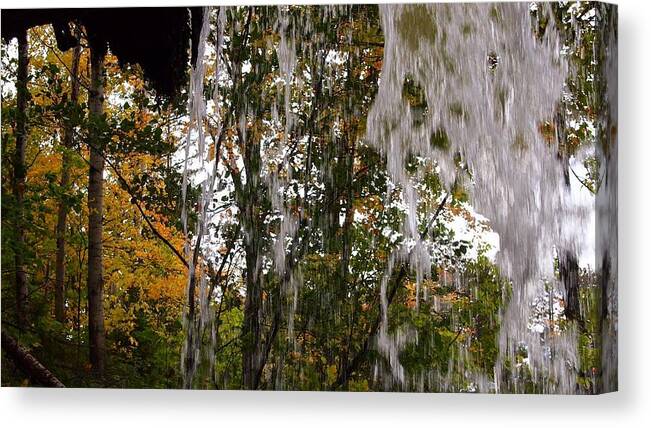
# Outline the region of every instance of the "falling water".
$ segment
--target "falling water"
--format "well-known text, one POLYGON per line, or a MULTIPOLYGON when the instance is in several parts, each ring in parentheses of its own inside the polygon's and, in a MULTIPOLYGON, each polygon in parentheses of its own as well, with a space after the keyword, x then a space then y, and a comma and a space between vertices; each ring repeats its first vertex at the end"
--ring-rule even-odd
MULTIPOLYGON (((564 168, 554 147, 545 141, 540 131, 541 123, 552 122, 568 70, 552 19, 542 39, 533 36, 530 5, 523 3, 380 5, 381 23, 384 34, 384 55, 378 92, 368 116, 365 142, 386 156, 390 184, 387 194, 398 188, 407 209, 402 228, 403 242, 390 255, 380 283, 381 321, 376 340, 377 348, 389 364, 386 374, 380 366, 375 369, 387 388, 421 389, 425 378, 436 379, 442 390, 450 389, 451 380, 440 372, 408 377, 398 357, 406 345, 418 340, 416 332, 406 325, 390 331, 387 290, 397 270, 408 269, 416 278, 417 305, 422 284, 431 274, 431 265, 438 263, 431 244, 419 230, 419 212, 423 205, 406 165, 409 155, 434 160, 447 192, 457 183, 469 188, 473 209, 490 220, 490 227, 500 236, 500 246, 496 261, 503 275, 513 283, 510 301, 502 314, 498 356, 493 379, 484 374, 466 372, 476 391, 520 391, 515 355, 525 349, 534 380, 544 388, 540 392, 574 393, 576 385, 576 330, 574 325, 544 341, 529 326, 533 305, 546 283, 563 293, 563 285, 555 278, 554 259, 558 253, 579 251, 583 244, 577 230, 586 230, 589 211, 575 202, 564 180, 564 168), (402 93, 407 80, 422 89, 426 103, 425 111, 412 109, 402 93), (442 148, 432 143, 434 135, 445 134, 450 147, 442 148), (471 174, 459 172, 462 164, 471 174)), ((281 138, 274 139, 273 158, 264 159, 261 184, 267 187, 271 207, 280 225, 274 238, 270 260, 283 288, 288 341, 295 350, 294 319, 303 277, 295 263, 298 229, 305 226, 302 210, 291 209, 286 192, 296 181, 290 168, 283 169, 289 157, 288 140, 296 128, 292 92, 297 61, 296 40, 312 32, 308 22, 289 15, 287 7, 278 7, 275 29, 280 39, 274 46, 278 61, 277 99, 272 108, 272 127, 281 138), (280 109, 284 120, 278 119, 280 109)), ((206 157, 204 127, 206 104, 203 98, 204 52, 210 21, 204 18, 197 63, 192 70, 188 109, 190 121, 184 158, 182 223, 187 238, 186 192, 189 158, 196 156, 204 173, 195 241, 206 233, 207 209, 212 200, 218 168, 206 157)), ((201 304, 199 324, 186 318, 188 339, 184 348, 183 362, 192 361, 193 367, 184 366, 185 385, 190 387, 200 354, 200 334, 212 324, 204 268, 193 264, 192 239, 186 239, 185 255, 190 265, 188 285, 198 269, 201 304)), ((604 218, 615 219, 616 185, 616 152, 604 164, 610 178, 599 193, 597 209, 604 218)), ((609 236, 609 222, 602 222, 598 235, 604 237, 602 259, 610 271, 606 278, 616 278, 616 237, 609 236)), ((616 338, 616 282, 609 289, 609 314, 605 336, 616 338)), ((617 343, 606 343, 604 371, 617 373, 611 359, 617 343)), ((217 65, 223 40, 224 8, 220 8, 218 20, 217 65)), ((306 184, 293 199, 307 199, 308 191, 306 184)), ((198 245, 201 260, 210 258, 209 250, 198 245)), ((246 117, 239 117, 242 136, 246 139, 246 117)), ((323 8, 322 19, 342 10, 323 8)), ((616 107, 616 93, 610 94, 611 108, 616 107)), ((610 61, 607 72, 614 74, 617 66, 610 61)), ((220 103, 216 87, 214 103, 217 109, 220 103)), ((454 280, 463 288, 462 274, 454 280)), ((549 4, 537 7, 549 12, 549 4)), ((434 209, 426 217, 436 217, 434 209)))
MULTIPOLYGON (((457 176, 456 154, 460 154, 472 174, 470 185, 471 201, 478 212, 490 219, 492 229, 500 235, 500 250, 497 261, 503 274, 513 282, 513 295, 504 315, 500 336, 500 355, 496 369, 496 391, 500 390, 499 380, 505 359, 513 361, 517 349, 526 348, 535 378, 546 381, 551 391, 570 393, 574 389, 575 341, 571 331, 566 332, 554 343, 542 344, 538 336, 527 328, 532 300, 539 292, 540 281, 554 279, 553 263, 555 247, 569 248, 580 244, 571 230, 585 221, 586 213, 573 206, 568 190, 563 185, 562 167, 553 148, 545 143, 538 130, 541 123, 552 118, 554 106, 561 96, 567 67, 560 55, 561 48, 557 33, 549 27, 542 41, 536 41, 527 4, 515 4, 380 5, 385 39, 384 60, 379 91, 373 108, 369 114, 367 140, 386 154, 392 180, 402 188, 404 202, 410 207, 403 227, 407 243, 413 250, 398 249, 393 258, 408 260, 412 269, 426 267, 419 275, 426 276, 432 263, 429 253, 421 250, 417 227, 418 198, 405 167, 406 157, 410 154, 437 160, 444 183, 449 189, 457 176), (427 115, 412 110, 402 95, 403 85, 409 78, 423 89, 429 109, 427 115), (429 144, 433 135, 441 130, 447 134, 450 144, 446 151, 429 144)), ((401 382, 404 374, 395 357, 405 339, 388 336, 387 305, 383 305, 383 320, 378 342, 379 349, 390 359, 394 376, 401 382)), ((382 283, 393 272, 390 266, 382 283)), ((382 285, 383 302, 387 288, 382 285)))
MULTIPOLYGON (((206 44, 210 28, 210 8, 204 7, 202 11, 203 16, 196 61, 190 72, 190 87, 188 99, 188 112, 189 120, 186 140, 182 190, 181 217, 185 239, 184 253, 188 266, 188 280, 186 290, 186 301, 189 305, 184 314, 184 328, 187 336, 183 346, 181 359, 184 388, 190 388, 199 363, 202 339, 203 334, 208 328, 213 350, 216 339, 206 275, 206 266, 202 263, 210 257, 209 251, 202 251, 202 240, 208 236, 207 224, 209 220, 208 210, 213 201, 218 161, 209 159, 206 149, 206 137, 204 127, 206 115, 206 101, 203 96, 205 71, 204 59, 206 44), (198 168, 206 173, 200 184, 201 194, 197 209, 197 220, 192 241, 188 232, 187 195, 189 164, 193 156, 198 163, 198 168), (199 302, 198 312, 194 306, 196 301, 199 302), (198 288, 198 300, 194 297, 198 288), (198 282, 196 276, 198 271, 198 282)), ((212 139, 211 144, 216 147, 222 127, 219 123, 216 136, 212 139)), ((214 352, 208 352, 211 370, 214 363, 214 352)), ((223 13, 220 7, 219 21, 223 24, 223 13)), ((215 90, 215 102, 219 94, 215 90)), ((220 32, 219 41, 223 37, 220 32)))
POLYGON ((299 273, 295 272, 293 260, 294 254, 293 245, 300 220, 292 212, 289 205, 285 199, 285 190, 293 182, 292 169, 288 168, 286 173, 281 176, 280 172, 283 166, 289 162, 290 149, 288 145, 289 137, 293 127, 292 96, 291 92, 294 68, 296 64, 295 34, 290 33, 289 24, 289 14, 287 6, 278 6, 278 31, 280 35, 280 40, 276 48, 282 82, 283 91, 278 92, 284 96, 277 103, 283 105, 285 122, 281 124, 282 136, 276 149, 279 154, 278 164, 274 163, 271 170, 267 172, 266 178, 270 191, 270 197, 273 209, 279 213, 280 219, 280 228, 275 240, 274 253, 274 266, 276 272, 282 280, 284 294, 289 297, 290 303, 287 318, 288 330, 287 337, 292 342, 294 338, 294 320, 298 297, 299 273))

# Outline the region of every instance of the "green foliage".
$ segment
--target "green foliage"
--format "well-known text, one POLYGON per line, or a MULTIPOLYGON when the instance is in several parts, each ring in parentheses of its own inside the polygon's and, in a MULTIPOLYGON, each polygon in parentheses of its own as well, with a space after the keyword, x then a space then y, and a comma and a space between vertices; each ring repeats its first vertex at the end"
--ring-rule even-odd
MULTIPOLYGON (((353 5, 325 15, 322 7, 227 7, 222 62, 208 58, 204 97, 220 96, 205 122, 206 142, 220 168, 209 233, 211 259, 200 260, 209 293, 203 302, 215 319, 200 329, 201 354, 193 387, 235 389, 245 387, 243 359, 257 345, 265 362, 260 371, 260 388, 273 389, 370 391, 391 388, 438 390, 473 391, 468 373, 494 381, 501 316, 510 298, 510 285, 474 239, 456 235, 450 222, 463 219, 469 232, 482 235, 489 227, 472 215, 464 182, 472 176, 457 153, 458 179, 451 189, 445 189, 438 174, 436 159, 421 159, 407 152, 404 165, 419 194, 418 229, 434 254, 426 278, 417 278, 406 262, 393 268, 387 282, 395 293, 388 305, 389 334, 401 333, 410 338, 398 354, 408 384, 391 384, 387 358, 376 345, 381 312, 380 287, 393 251, 406 243, 401 226, 406 216, 402 191, 388 174, 386 155, 373 149, 366 139, 366 121, 381 80, 384 41, 377 6, 353 5), (281 57, 278 18, 285 15, 288 34, 301 24, 308 28, 295 41, 294 75, 286 89, 281 57), (285 266, 278 266, 274 254, 285 216, 293 217, 298 229, 286 239, 285 266), (247 302, 255 292, 261 303, 254 313, 259 328, 247 330, 247 302), (271 192, 270 177, 284 184, 271 192), (217 79, 213 68, 223 66, 217 79)), ((24 254, 29 277, 30 328, 18 332, 14 305, 3 305, 2 325, 67 385, 136 388, 176 388, 182 384, 180 361, 187 328, 181 321, 188 304, 185 292, 187 270, 159 237, 183 252, 181 201, 183 179, 179 153, 183 151, 188 126, 184 102, 166 106, 149 91, 137 66, 120 68, 115 57, 107 57, 107 114, 90 118, 84 90, 78 103, 70 102, 69 56, 40 46, 34 36, 30 73, 28 176, 24 202, 26 243, 16 244, 16 203, 12 186, 15 139, 13 125, 18 114, 15 93, 2 98, 2 298, 14 303, 14 255, 24 254), (87 183, 89 135, 95 135, 109 165, 105 178, 105 319, 107 326, 108 369, 104 379, 93 378, 87 357, 87 183), (61 324, 52 315, 57 210, 59 201, 70 210, 66 235, 66 320, 61 324), (70 159, 71 184, 61 185, 61 158, 70 159), (74 129, 74 145, 63 144, 64 128, 74 129)), ((593 134, 588 122, 603 105, 603 85, 592 63, 604 59, 587 47, 603 45, 596 30, 586 29, 583 48, 570 53, 575 64, 565 108, 581 120, 559 151, 570 156, 608 131, 600 128, 593 134)), ((579 336, 580 389, 591 392, 600 369, 598 289, 586 279, 581 288, 581 307, 587 309, 579 336)), ((412 4, 398 20, 398 32, 412 51, 445 39, 428 7, 412 4)), ((459 122, 467 119, 467 108, 454 99, 444 106, 428 106, 427 95, 414 76, 406 77, 401 91, 416 128, 434 108, 448 109, 459 122)), ((524 350, 502 368, 519 367, 520 381, 504 389, 538 392, 524 350)), ((196 230, 200 182, 187 188, 188 230, 196 230)), ((585 186, 595 193, 601 182, 597 157, 587 157, 585 186)), ((443 127, 427 133, 431 147, 448 152, 452 143, 443 127)), ((3 358, 3 384, 24 384, 24 376, 3 358)), ((13 80, 17 62, 2 49, 2 83, 13 80)), ((573 37, 566 19, 567 7, 556 9, 564 38, 573 37)), ((548 31, 548 17, 535 17, 537 35, 548 31)), ((506 94, 498 89, 495 101, 506 109, 506 94)), ((52 30, 34 29, 40 37, 53 40, 52 30)), ((526 151, 527 142, 516 136, 512 145, 526 151)), ((474 22, 462 27, 463 37, 472 35, 474 22)), ((497 55, 489 52, 489 70, 497 65, 497 55)), ((499 9, 493 8, 489 19, 500 22, 499 9)), ((88 51, 84 51, 81 70, 86 70, 88 51)))

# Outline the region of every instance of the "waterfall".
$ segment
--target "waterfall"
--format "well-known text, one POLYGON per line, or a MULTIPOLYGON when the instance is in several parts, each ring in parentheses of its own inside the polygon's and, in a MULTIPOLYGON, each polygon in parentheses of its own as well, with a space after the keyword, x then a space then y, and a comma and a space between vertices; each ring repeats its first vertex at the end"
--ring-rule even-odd
MULTIPOLYGON (((206 101, 204 97, 205 52, 210 31, 210 16, 211 8, 205 6, 202 10, 203 16, 199 40, 196 63, 191 69, 188 96, 188 114, 189 120, 185 144, 185 153, 183 171, 181 218, 185 238, 184 253, 188 266, 188 280, 186 290, 186 301, 188 305, 184 313, 184 328, 187 336, 183 346, 181 360, 184 388, 190 388, 201 357, 202 337, 208 330, 211 346, 207 353, 211 372, 213 371, 216 336, 212 309, 210 305, 211 299, 207 282, 205 261, 211 259, 211 249, 206 247, 205 239, 209 239, 208 224, 210 220, 209 209, 212 204, 218 172, 218 158, 210 159, 210 151, 216 151, 221 131, 221 122, 218 118, 216 134, 211 137, 211 150, 206 150, 206 134, 205 130, 206 110, 206 101), (205 174, 199 178, 201 191, 196 211, 197 217, 194 234, 191 238, 188 231, 187 194, 190 162, 195 163, 197 168, 205 174), (198 312, 195 306, 198 300, 198 312)), ((218 30, 215 75, 220 71, 219 63, 221 42, 223 38, 224 12, 223 7, 218 9, 217 26, 218 30)), ((213 96, 213 102, 219 119, 219 93, 216 86, 213 96)))
MULTIPOLYGON (((293 214, 285 198, 285 190, 293 182, 292 168, 282 169, 288 164, 290 151, 288 143, 294 121, 292 107, 292 85, 294 69, 296 61, 295 35, 291 32, 288 6, 278 6, 278 31, 280 35, 280 40, 276 48, 279 65, 282 91, 279 90, 277 103, 282 105, 285 122, 279 124, 282 135, 275 149, 278 154, 278 159, 273 163, 273 167, 266 173, 267 185, 270 190, 270 196, 272 207, 280 217, 280 225, 279 232, 275 239, 275 244, 273 252, 274 267, 283 284, 283 292, 290 301, 287 313, 288 339, 293 342, 294 334, 294 319, 298 297, 299 273, 295 272, 293 257, 296 234, 301 220, 293 214), (281 170, 286 172, 281 176, 281 170)), ((274 105, 274 111, 278 107, 274 105)))
MULTIPOLYGON (((420 250, 420 240, 416 229, 418 198, 405 167, 406 156, 410 154, 437 160, 445 184, 449 189, 457 176, 455 155, 459 154, 471 172, 470 186, 472 206, 490 220, 491 228, 500 235, 500 250, 497 261, 502 273, 513 282, 513 295, 503 317, 500 338, 500 353, 495 376, 497 392, 504 359, 513 360, 518 349, 525 347, 535 377, 554 379, 547 383, 553 391, 569 393, 573 390, 576 358, 572 331, 563 333, 556 343, 542 344, 537 334, 527 328, 533 299, 539 293, 541 280, 554 281, 553 263, 556 246, 567 248, 580 245, 571 229, 586 222, 587 213, 573 205, 569 193, 562 183, 563 173, 553 148, 545 143, 539 131, 540 124, 552 118, 554 106, 561 96, 567 69, 557 32, 548 27, 542 42, 534 38, 528 5, 522 3, 510 4, 477 4, 391 5, 380 6, 385 37, 384 61, 379 92, 369 116, 367 140, 386 155, 391 179, 402 189, 403 198, 409 209, 403 228, 412 251, 398 250, 392 257, 408 261, 411 268, 426 267, 419 276, 426 276, 432 261, 428 252, 420 250), (429 112, 425 115, 411 109, 402 95, 405 79, 411 79, 424 90, 429 112), (444 151, 430 144, 432 136, 441 130, 446 133, 451 146, 444 151)), ((401 367, 392 362, 404 339, 388 337, 385 307, 378 346, 391 361, 392 370, 399 381, 403 378, 401 367)), ((393 271, 388 268, 383 284, 393 271)), ((382 285, 383 301, 387 288, 382 285)))
MULTIPOLYGON (((583 233, 590 225, 591 208, 577 200, 575 182, 567 183, 565 161, 559 158, 557 147, 545 138, 544 129, 553 125, 563 95, 569 66, 555 21, 549 18, 543 35, 536 35, 531 21, 537 16, 553 13, 550 4, 504 3, 379 5, 384 42, 379 85, 367 117, 363 143, 386 158, 387 204, 398 191, 405 214, 399 232, 402 239, 389 255, 379 277, 379 327, 372 340, 384 362, 375 366, 375 377, 385 389, 422 390, 426 384, 438 384, 440 390, 454 390, 453 371, 464 373, 471 390, 486 392, 524 392, 520 364, 514 364, 522 352, 538 393, 575 393, 579 366, 575 323, 543 337, 532 323, 537 305, 548 305, 553 319, 561 316, 554 303, 568 295, 562 280, 557 279, 554 262, 563 254, 579 254, 586 243, 583 233), (426 234, 458 185, 469 191, 471 210, 484 218, 500 239, 495 263, 512 287, 507 306, 501 309, 500 330, 496 339, 499 352, 493 373, 475 373, 463 367, 468 343, 449 344, 457 349, 446 370, 409 374, 399 360, 406 347, 421 340, 412 325, 392 326, 389 312, 391 281, 409 275, 415 278, 415 310, 430 297, 422 284, 431 279, 433 266, 440 262, 435 243, 426 234), (433 163, 445 189, 432 208, 422 200, 419 186, 406 165, 412 156, 433 163), (405 96, 405 86, 416 87, 422 94, 422 105, 414 107, 405 96)), ((280 285, 280 297, 268 296, 258 313, 277 313, 286 331, 285 352, 301 353, 294 325, 304 283, 300 255, 310 232, 319 233, 308 212, 309 198, 321 192, 327 180, 332 180, 333 165, 327 154, 320 170, 311 163, 313 130, 299 125, 300 97, 294 88, 314 81, 313 70, 326 74, 322 88, 326 96, 339 78, 331 65, 346 61, 346 55, 328 50, 307 13, 293 13, 289 5, 264 9, 273 16, 266 56, 276 55, 268 116, 259 118, 266 130, 249 133, 252 121, 247 94, 243 94, 243 108, 236 120, 237 142, 243 146, 255 137, 262 165, 246 186, 262 189, 270 207, 264 226, 269 246, 246 265, 261 283, 274 274, 280 285), (323 63, 299 73, 300 63, 322 49, 323 63), (301 51, 302 41, 313 39, 307 51, 301 51)), ((199 363, 204 333, 210 331, 210 371, 214 373, 215 326, 206 269, 218 256, 207 230, 216 221, 208 214, 218 184, 227 179, 219 170, 219 152, 211 159, 210 152, 218 150, 223 126, 220 87, 229 87, 220 76, 222 47, 234 39, 235 28, 225 37, 226 7, 215 12, 215 84, 211 116, 217 117, 216 132, 206 138, 205 61, 212 8, 205 8, 197 61, 191 71, 182 194, 182 222, 186 240, 184 252, 188 264, 188 302, 193 301, 193 287, 198 287, 198 318, 188 310, 185 315, 186 340, 182 360, 185 387, 191 387, 199 363), (201 188, 195 231, 188 231, 187 189, 193 179, 201 188)), ((601 152, 603 173, 608 177, 597 196, 597 217, 601 218, 596 266, 608 285, 604 306, 604 390, 616 383, 616 231, 616 154, 601 152)), ((323 22, 351 12, 345 7, 319 7, 316 15, 323 22)), ((233 74, 238 77, 257 70, 257 64, 239 63, 233 74)), ((276 387, 285 387, 282 372, 285 356, 277 356, 276 387)), ((462 291, 470 280, 459 271, 450 281, 462 291)), ((616 58, 605 63, 605 73, 616 82, 616 58)), ((616 118, 616 87, 609 95, 610 118, 616 118)), ((252 239, 253 231, 242 225, 242 245, 252 239)), ((336 119, 330 133, 334 142, 341 134, 336 119)), ((310 105, 316 100, 316 89, 312 87, 310 105)), ((607 121, 600 127, 609 131, 613 125, 607 121)), ((614 36, 609 49, 616 53, 614 36)), ((262 107, 256 114, 268 114, 262 107)))

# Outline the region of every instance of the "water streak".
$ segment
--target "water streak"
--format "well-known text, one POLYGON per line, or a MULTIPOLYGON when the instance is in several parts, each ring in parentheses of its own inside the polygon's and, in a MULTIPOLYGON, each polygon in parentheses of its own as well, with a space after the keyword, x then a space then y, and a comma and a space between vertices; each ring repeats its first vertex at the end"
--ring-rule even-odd
MULTIPOLYGON (((516 352, 525 346, 535 376, 554 378, 549 389, 570 393, 575 384, 573 335, 571 331, 564 333, 558 343, 541 344, 539 337, 527 328, 532 300, 538 293, 540 280, 554 278, 553 263, 556 246, 569 247, 578 244, 570 230, 587 215, 572 204, 570 195, 562 181, 562 167, 553 148, 544 141, 539 130, 541 124, 553 118, 554 108, 562 93, 567 66, 560 54, 561 48, 557 32, 549 28, 540 42, 533 35, 528 4, 486 4, 380 5, 385 39, 384 59, 380 87, 374 106, 369 114, 367 140, 387 155, 387 166, 393 182, 401 187, 404 201, 409 208, 403 228, 407 243, 418 246, 417 219, 418 198, 405 167, 407 156, 412 155, 437 160, 444 183, 451 189, 458 172, 456 157, 458 153, 473 175, 470 181, 471 202, 478 212, 490 219, 491 228, 500 235, 500 251, 497 261, 502 273, 513 282, 513 294, 502 323, 495 389, 499 391, 503 360, 514 361, 516 352), (426 113, 411 108, 402 93, 406 81, 412 81, 424 91, 427 106, 426 113), (443 132, 448 136, 449 147, 442 149, 431 143, 433 135, 443 132)), ((403 260, 408 253, 411 268, 422 270, 420 276, 426 276, 432 260, 426 251, 405 252, 400 248, 393 257, 403 260)), ((378 347, 392 360, 400 344, 386 340, 387 321, 384 315, 378 347)), ((403 377, 399 366, 392 371, 398 379, 403 377)))

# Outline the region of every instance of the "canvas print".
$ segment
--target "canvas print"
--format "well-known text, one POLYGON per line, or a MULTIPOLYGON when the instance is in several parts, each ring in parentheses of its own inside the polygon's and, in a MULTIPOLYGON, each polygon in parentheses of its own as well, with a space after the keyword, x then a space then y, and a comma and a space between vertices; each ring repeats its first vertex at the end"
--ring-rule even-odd
POLYGON ((456 3, 295 5, 2 10, 2 118, 2 386, 280 390, 595 394, 617 391, 617 8, 602 2, 525 2, 521 3, 456 3))

